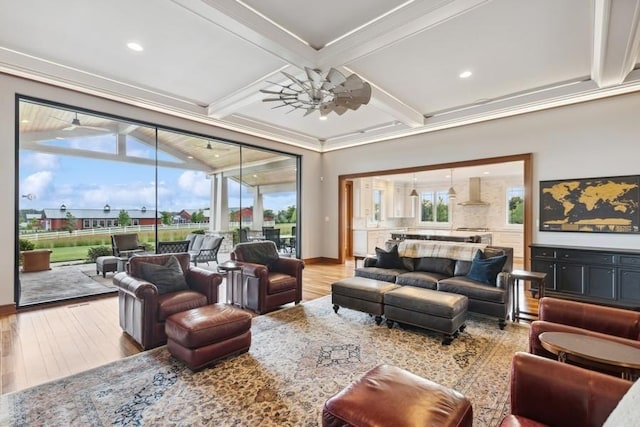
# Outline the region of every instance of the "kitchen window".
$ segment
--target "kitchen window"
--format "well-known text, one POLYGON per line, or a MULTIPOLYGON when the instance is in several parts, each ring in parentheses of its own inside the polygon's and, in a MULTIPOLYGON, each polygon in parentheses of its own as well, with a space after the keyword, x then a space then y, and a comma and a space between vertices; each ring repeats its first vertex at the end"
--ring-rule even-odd
POLYGON ((425 223, 434 223, 445 224, 449 223, 449 198, 446 190, 441 191, 425 191, 420 193, 420 222, 425 223))
POLYGON ((372 194, 373 202, 373 220, 378 222, 382 220, 382 210, 383 190, 373 190, 373 196, 372 194))
POLYGON ((524 214, 524 187, 520 186, 515 187, 508 187, 506 193, 506 209, 507 215, 506 222, 510 225, 519 225, 523 224, 524 214))

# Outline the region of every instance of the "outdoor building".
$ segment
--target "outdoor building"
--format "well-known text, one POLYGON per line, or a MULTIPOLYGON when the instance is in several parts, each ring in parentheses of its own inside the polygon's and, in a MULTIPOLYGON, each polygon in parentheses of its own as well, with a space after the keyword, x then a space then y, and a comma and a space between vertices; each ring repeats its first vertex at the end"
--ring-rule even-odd
MULTIPOLYGON (((105 205, 104 209, 69 209, 64 205, 57 209, 44 209, 41 219, 41 226, 43 231, 76 230, 114 227, 122 225, 118 222, 122 210, 118 209, 111 209, 109 205, 105 205)), ((144 207, 140 209, 123 209, 131 220, 128 225, 139 226, 161 224, 161 218, 155 210, 149 210, 144 207)))

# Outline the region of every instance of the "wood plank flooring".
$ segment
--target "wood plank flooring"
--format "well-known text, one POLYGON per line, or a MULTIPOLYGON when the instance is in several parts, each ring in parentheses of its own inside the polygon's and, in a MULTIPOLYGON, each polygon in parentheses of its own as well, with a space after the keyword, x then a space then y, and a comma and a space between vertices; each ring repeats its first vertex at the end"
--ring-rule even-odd
MULTIPOLYGON (((96 367, 140 352, 139 348, 120 330, 118 316, 118 301, 115 295, 48 307, 23 311, 18 314, 0 317, 0 393, 6 393, 19 390, 96 367)), ((351 259, 344 264, 307 264, 303 277, 303 300, 307 301, 330 294, 330 283, 353 275, 354 263, 351 259)), ((528 292, 519 296, 522 310, 537 312, 537 302, 528 292)))

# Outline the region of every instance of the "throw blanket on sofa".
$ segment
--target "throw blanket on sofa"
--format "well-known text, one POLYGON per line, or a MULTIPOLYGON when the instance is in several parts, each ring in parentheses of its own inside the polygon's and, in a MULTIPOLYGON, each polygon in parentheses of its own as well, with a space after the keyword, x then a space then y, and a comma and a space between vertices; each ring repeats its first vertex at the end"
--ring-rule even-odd
POLYGON ((426 257, 445 258, 467 261, 472 261, 477 251, 486 249, 487 244, 465 243, 438 241, 412 240, 405 240, 399 243, 398 248, 399 256, 403 257, 416 258, 426 257))

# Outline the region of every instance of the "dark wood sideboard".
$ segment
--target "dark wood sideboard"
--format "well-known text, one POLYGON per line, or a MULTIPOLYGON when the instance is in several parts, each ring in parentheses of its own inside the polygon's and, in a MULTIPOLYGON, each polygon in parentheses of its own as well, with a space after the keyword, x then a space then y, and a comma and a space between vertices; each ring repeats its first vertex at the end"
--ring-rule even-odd
POLYGON ((555 296, 606 305, 640 310, 640 250, 562 246, 554 246, 534 244, 531 247, 531 267, 533 271, 547 273, 545 292, 546 296, 555 296))

